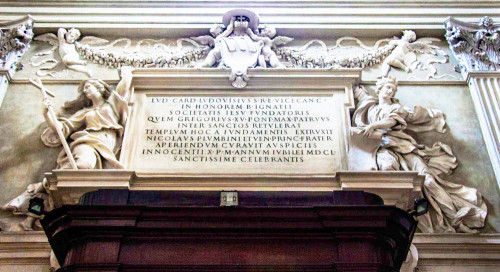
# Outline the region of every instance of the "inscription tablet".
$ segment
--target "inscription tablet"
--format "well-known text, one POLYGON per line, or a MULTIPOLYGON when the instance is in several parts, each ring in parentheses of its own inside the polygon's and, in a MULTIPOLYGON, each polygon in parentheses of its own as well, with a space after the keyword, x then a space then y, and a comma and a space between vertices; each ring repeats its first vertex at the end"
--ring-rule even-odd
POLYGON ((330 174, 339 169, 339 132, 341 125, 335 109, 334 97, 328 96, 277 96, 263 97, 227 96, 222 97, 190 96, 162 96, 148 95, 145 99, 142 114, 138 119, 144 124, 136 135, 139 139, 135 150, 136 170, 173 173, 224 174, 330 174))

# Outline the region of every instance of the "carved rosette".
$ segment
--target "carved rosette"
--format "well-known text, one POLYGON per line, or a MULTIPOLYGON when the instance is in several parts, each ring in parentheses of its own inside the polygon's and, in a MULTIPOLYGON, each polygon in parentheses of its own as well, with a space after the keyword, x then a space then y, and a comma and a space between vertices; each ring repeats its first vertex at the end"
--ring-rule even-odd
POLYGON ((465 79, 468 72, 477 71, 500 71, 500 61, 499 57, 500 43, 499 31, 500 29, 500 24, 494 24, 492 18, 485 16, 476 24, 463 22, 449 17, 445 22, 446 33, 445 36, 449 44, 450 48, 459 62, 460 68, 465 79))

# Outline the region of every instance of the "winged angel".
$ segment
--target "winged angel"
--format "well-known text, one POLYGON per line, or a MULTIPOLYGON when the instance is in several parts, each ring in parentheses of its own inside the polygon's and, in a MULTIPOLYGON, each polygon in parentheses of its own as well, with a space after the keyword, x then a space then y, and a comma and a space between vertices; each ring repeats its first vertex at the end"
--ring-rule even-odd
POLYGON ((416 35, 414 31, 409 30, 405 30, 401 39, 397 40, 390 40, 389 45, 395 46, 395 47, 388 57, 384 61, 382 65, 382 71, 378 78, 387 76, 392 66, 403 70, 407 73, 411 71, 410 67, 417 61, 416 53, 430 54, 437 55, 436 50, 440 48, 430 44, 437 39, 429 38, 423 38, 416 40, 416 35))
MULTIPOLYGON (((43 72, 43 70, 51 70, 56 67, 59 61, 53 58, 47 58, 37 63, 35 62, 36 58, 52 54, 58 48, 59 48, 58 52, 61 59, 66 68, 79 72, 85 73, 88 77, 92 77, 92 71, 86 67, 87 61, 81 60, 76 48, 75 44, 81 35, 80 30, 73 28, 67 30, 63 28, 59 28, 57 36, 52 33, 48 33, 35 37, 35 40, 46 42, 53 46, 51 49, 37 54, 32 58, 32 65, 37 67, 47 63, 52 63, 52 65, 40 68, 37 72, 37 76, 42 76, 49 75, 53 77, 58 77, 57 72, 43 72)), ((85 36, 79 43, 90 45, 98 45, 108 43, 108 40, 103 39, 92 36, 85 36)))

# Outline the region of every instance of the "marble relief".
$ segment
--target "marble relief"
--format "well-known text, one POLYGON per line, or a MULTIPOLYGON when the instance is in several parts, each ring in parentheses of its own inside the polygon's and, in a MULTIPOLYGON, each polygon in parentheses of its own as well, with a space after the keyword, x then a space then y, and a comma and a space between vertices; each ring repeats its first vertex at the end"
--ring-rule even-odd
POLYGON ((429 131, 444 133, 445 120, 442 111, 417 106, 412 110, 401 105, 398 100, 394 97, 397 91, 397 82, 395 78, 385 77, 377 81, 376 87, 373 91, 360 86, 354 91, 354 95, 358 102, 353 117, 353 125, 361 130, 357 132, 367 138, 376 137, 380 139, 379 146, 376 152, 376 162, 378 170, 389 171, 416 171, 425 177, 422 188, 423 196, 429 200, 430 206, 430 212, 420 218, 420 230, 429 233, 449 233, 460 232, 475 233, 477 228, 483 228, 487 212, 487 208, 480 193, 475 189, 445 180, 443 176, 450 175, 458 165, 450 146, 440 142, 434 143, 432 147, 419 144, 407 131, 419 133, 429 131))
MULTIPOLYGON (((51 102, 46 96, 43 101, 43 115, 48 127, 41 135, 41 140, 46 146, 56 148, 65 144, 70 147, 62 150, 57 159, 57 169, 124 169, 117 157, 121 149, 122 138, 128 115, 128 103, 129 91, 132 78, 131 67, 122 67, 121 72, 122 79, 114 91, 110 86, 101 80, 95 79, 84 80, 79 86, 77 98, 64 104, 61 115, 57 119, 51 110, 51 102), (59 138, 61 134, 63 138, 59 138)), ((40 182, 29 185, 23 193, 0 208, 11 211, 17 215, 26 215, 26 219, 18 224, 9 227, 10 231, 25 230, 33 230, 37 219, 41 217, 28 211, 29 200, 35 196, 45 200, 46 211, 51 209, 50 199, 48 195, 48 183, 45 178, 40 182)))
MULTIPOLYGON (((242 65, 248 68, 343 68, 380 69, 379 76, 388 76, 391 67, 405 71, 409 80, 447 79, 459 79, 453 71, 442 72, 437 66, 449 63, 448 53, 437 45, 441 40, 436 38, 425 37, 417 39, 415 32, 405 29, 401 38, 397 37, 380 39, 372 46, 368 46, 355 37, 343 37, 333 40, 334 46, 327 46, 333 41, 319 40, 301 41, 304 45, 289 45, 294 39, 290 37, 276 35, 276 29, 270 25, 260 24, 259 14, 246 10, 238 9, 229 11, 224 18, 224 24, 215 24, 209 31, 211 35, 181 38, 176 40, 160 39, 144 39, 136 42, 126 36, 112 41, 92 36, 84 36, 79 40, 80 32, 76 29, 68 30, 60 29, 57 35, 48 33, 35 37, 36 41, 46 42, 52 45, 53 55, 43 60, 41 56, 51 55, 49 50, 35 54, 30 61, 33 66, 39 67, 45 65, 36 73, 40 76, 62 77, 66 74, 54 71, 60 58, 68 69, 79 71, 91 75, 91 70, 86 63, 91 63, 112 69, 128 66, 139 68, 203 68, 216 67, 226 69, 241 63, 247 57, 237 57, 238 61, 230 64, 234 58, 230 54, 248 54, 250 63, 242 65), (246 39, 246 43, 237 43, 236 37, 246 39), (226 62, 222 61, 224 55, 228 56, 226 62), (59 46, 59 55, 54 51, 59 46), (352 41, 356 45, 347 45, 352 41), (253 58, 251 52, 255 50, 253 58)), ((234 70, 231 77, 238 78, 240 82, 245 76, 235 76, 234 70)))
MULTIPOLYGON (((121 38, 111 41, 100 37, 86 36, 77 29, 59 29, 58 34, 48 33, 35 37, 36 41, 53 46, 48 50, 34 51, 29 61, 39 77, 69 78, 68 69, 90 78, 95 73, 93 67, 104 67, 111 70, 122 69, 122 80, 114 92, 102 80, 90 79, 82 82, 79 89, 80 97, 67 103, 64 108, 73 112, 58 121, 44 113, 49 127, 42 135, 43 144, 54 147, 61 143, 53 131, 62 128, 64 136, 70 140, 71 155, 62 150, 57 160, 57 169, 69 169, 68 157, 73 156, 79 169, 122 169, 117 157, 127 116, 127 94, 130 76, 130 67, 141 68, 198 68, 202 74, 204 69, 228 69, 228 76, 233 88, 243 88, 249 83, 248 68, 265 69, 323 68, 329 69, 358 68, 366 70, 375 68, 380 79, 374 92, 361 86, 355 90, 354 95, 359 102, 353 117, 353 126, 358 128, 359 133, 368 138, 378 133, 382 142, 376 153, 376 164, 379 170, 416 171, 425 176, 424 195, 431 201, 432 213, 424 218, 421 228, 425 232, 473 232, 484 226, 487 210, 481 195, 477 190, 447 181, 441 176, 450 175, 457 166, 456 158, 448 145, 437 141, 431 148, 418 143, 407 132, 444 131, 444 116, 440 111, 418 107, 413 110, 405 109, 394 97, 397 87, 397 80, 386 77, 402 70, 409 75, 406 80, 415 79, 422 80, 458 77, 450 73, 441 73, 437 66, 450 63, 447 52, 437 45, 439 39, 426 37, 417 39, 415 32, 406 29, 401 37, 383 38, 369 47, 356 37, 340 37, 333 42, 320 40, 296 41, 290 37, 276 36, 276 29, 268 25, 261 25, 257 14, 246 10, 233 10, 225 14, 222 24, 215 24, 210 30, 210 35, 181 38, 173 41, 164 39, 146 39, 135 41, 129 38, 121 38), (426 71, 417 75, 414 71, 426 71), (292 41, 301 43, 292 46, 292 41), (106 108, 94 105, 109 105, 106 108), (355 42, 354 46, 345 44, 355 42)), ((20 195, 2 207, 19 215, 27 215, 27 220, 10 229, 32 229, 37 217, 26 212, 27 201, 34 196, 41 196, 47 199, 46 180, 31 185, 20 195)), ((44 108, 50 107, 50 101, 44 101, 44 108)))

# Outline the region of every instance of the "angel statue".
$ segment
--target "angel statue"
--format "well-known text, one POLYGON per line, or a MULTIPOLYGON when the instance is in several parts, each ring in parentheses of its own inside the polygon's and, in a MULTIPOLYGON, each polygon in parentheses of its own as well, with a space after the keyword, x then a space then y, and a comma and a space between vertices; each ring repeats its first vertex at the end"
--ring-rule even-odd
POLYGON ((483 228, 487 212, 487 208, 480 193, 475 189, 447 181, 442 176, 451 174, 453 169, 457 167, 456 159, 449 146, 440 142, 434 143, 432 147, 419 144, 407 131, 419 132, 432 131, 445 132, 444 126, 445 122, 442 112, 417 106, 412 110, 400 105, 398 100, 394 97, 397 90, 397 81, 392 78, 382 78, 377 81, 375 92, 370 91, 361 86, 356 89, 354 95, 358 102, 353 117, 353 124, 360 129, 360 133, 365 137, 369 138, 377 133, 382 134, 381 142, 376 153, 376 162, 378 170, 391 171, 416 171, 425 177, 422 190, 430 205, 429 211, 420 222, 421 231, 433 233, 477 232, 476 228, 483 228))
MULTIPOLYGON (((54 65, 40 69, 41 70, 48 70, 53 68, 57 65, 58 61, 52 58, 46 59, 39 63, 35 63, 34 60, 38 57, 50 54, 57 48, 61 59, 64 65, 69 69, 86 74, 88 77, 92 77, 92 71, 86 67, 87 61, 81 60, 76 48, 76 44, 81 35, 80 30, 73 28, 67 30, 59 27, 57 36, 52 33, 48 33, 35 37, 35 40, 46 42, 53 46, 50 50, 36 54, 31 61, 33 66, 38 66, 50 62, 54 65)), ((109 42, 108 40, 90 36, 82 38, 81 43, 91 45, 97 45, 109 42)), ((37 75, 41 76, 45 76, 46 74, 39 72, 38 70, 37 75)), ((55 76, 55 73, 49 73, 50 76, 55 76)))
POLYGON ((395 47, 390 54, 384 61, 382 65, 382 71, 378 78, 387 76, 389 72, 391 67, 393 67, 401 69, 408 73, 411 71, 410 67, 417 59, 415 52, 422 53, 426 53, 430 54, 437 55, 435 50, 437 47, 429 44, 435 39, 429 38, 423 38, 416 41, 416 35, 414 31, 409 30, 405 30, 401 39, 397 40, 391 40, 388 44, 395 47))
POLYGON ((285 44, 293 40, 292 38, 281 36, 272 39, 276 34, 276 30, 274 27, 265 25, 260 31, 259 35, 254 34, 250 27, 247 30, 248 35, 255 41, 262 41, 264 44, 261 55, 259 56, 258 63, 260 67, 265 68, 267 67, 267 63, 274 68, 287 68, 279 60, 276 54, 273 49, 280 45, 285 44))
POLYGON ((75 43, 81 35, 80 31, 78 29, 72 28, 67 31, 63 28, 59 28, 58 32, 59 48, 59 53, 63 63, 67 66, 66 67, 72 70, 84 73, 91 77, 93 76, 91 70, 86 67, 87 62, 83 60, 80 60, 80 56, 76 50, 75 43))
MULTIPOLYGON (((128 114, 128 98, 132 75, 132 67, 122 67, 121 72, 121 80, 114 91, 104 81, 97 79, 89 79, 82 82, 78 88, 79 96, 74 100, 65 103, 62 110, 65 114, 57 119, 50 114, 51 103, 46 97, 43 102, 43 115, 49 127, 41 134, 42 142, 49 147, 57 147, 68 139, 70 151, 62 150, 57 159, 57 169, 72 169, 71 158, 75 161, 77 169, 120 169, 124 168, 117 157, 121 148, 122 138, 128 114), (58 135, 63 135, 64 139, 60 140, 58 135), (62 133, 57 133, 58 129, 62 133)), ((32 229, 37 217, 27 212, 27 204, 32 197, 42 194, 47 198, 47 181, 45 178, 42 182, 29 185, 26 191, 5 205, 3 209, 11 210, 18 214, 25 214, 29 217, 20 224, 20 228, 26 230, 32 229)))

